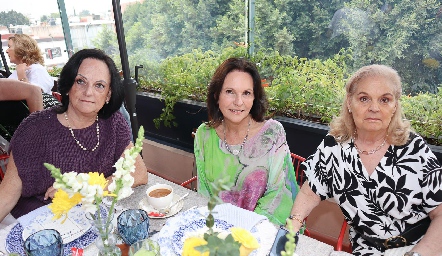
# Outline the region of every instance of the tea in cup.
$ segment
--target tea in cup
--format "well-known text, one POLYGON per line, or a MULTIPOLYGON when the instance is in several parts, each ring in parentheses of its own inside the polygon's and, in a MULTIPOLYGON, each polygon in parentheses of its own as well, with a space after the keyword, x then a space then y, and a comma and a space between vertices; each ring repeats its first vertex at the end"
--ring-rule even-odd
POLYGON ((146 192, 147 196, 147 200, 150 205, 154 208, 158 210, 161 209, 168 207, 172 202, 173 198, 173 189, 170 185, 164 184, 157 184, 148 188, 146 192))

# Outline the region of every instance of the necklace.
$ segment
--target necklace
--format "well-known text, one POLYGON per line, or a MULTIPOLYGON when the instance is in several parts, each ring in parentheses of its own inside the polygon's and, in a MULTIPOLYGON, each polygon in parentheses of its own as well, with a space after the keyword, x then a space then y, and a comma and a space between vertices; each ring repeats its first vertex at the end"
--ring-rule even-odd
POLYGON ((354 142, 355 147, 358 153, 361 154, 370 155, 376 153, 378 151, 385 145, 386 141, 386 137, 385 136, 384 140, 379 146, 372 150, 367 151, 363 150, 360 150, 357 145, 355 141, 354 142))
POLYGON ((224 119, 222 120, 223 124, 224 142, 226 146, 226 149, 232 154, 236 156, 241 152, 246 141, 248 137, 249 133, 250 126, 251 120, 251 118, 250 117, 248 124, 247 132, 245 137, 241 145, 239 150, 236 149, 232 150, 230 148, 226 140, 226 127, 224 121, 224 119))
MULTIPOLYGON (((76 143, 83 151, 89 150, 81 144, 77 139, 74 134, 73 130, 70 125, 68 117, 66 112, 65 111, 64 115, 68 125, 68 127, 72 136, 76 143)), ((97 142, 96 146, 89 151, 91 151, 93 152, 98 148, 99 144, 100 134, 99 136, 99 131, 98 114, 96 117, 96 126, 97 142)))

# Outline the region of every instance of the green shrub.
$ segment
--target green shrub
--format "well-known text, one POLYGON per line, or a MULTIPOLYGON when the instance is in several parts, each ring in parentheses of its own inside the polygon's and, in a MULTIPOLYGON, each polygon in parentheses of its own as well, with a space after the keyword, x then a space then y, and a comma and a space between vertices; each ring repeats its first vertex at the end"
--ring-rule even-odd
MULTIPOLYGON (((280 115, 328 124, 334 116, 338 115, 345 92, 345 83, 350 75, 346 63, 351 60, 350 54, 344 50, 327 60, 310 59, 286 56, 281 56, 278 52, 267 50, 261 50, 250 59, 256 63, 261 75, 268 87, 265 88, 269 101, 269 116, 280 115)), ((156 67, 149 67, 155 71, 156 76, 142 77, 140 81, 140 90, 146 90, 160 92, 165 103, 162 115, 154 120, 158 129, 162 123, 166 126, 177 125, 174 121, 173 110, 175 103, 180 100, 187 99, 205 102, 208 84, 215 70, 221 62, 230 57, 237 57, 246 56, 246 48, 225 48, 221 54, 210 51, 195 50, 191 53, 165 59, 156 67)), ((427 139, 431 144, 442 145, 442 90, 440 87, 438 94, 422 93, 415 96, 402 96, 401 101, 406 117, 411 121, 413 129, 427 139)))
POLYGON ((442 145, 442 87, 438 87, 438 94, 421 93, 411 97, 409 96, 404 96, 400 99, 407 119, 409 119, 415 131, 427 139, 429 143, 437 145, 442 145))

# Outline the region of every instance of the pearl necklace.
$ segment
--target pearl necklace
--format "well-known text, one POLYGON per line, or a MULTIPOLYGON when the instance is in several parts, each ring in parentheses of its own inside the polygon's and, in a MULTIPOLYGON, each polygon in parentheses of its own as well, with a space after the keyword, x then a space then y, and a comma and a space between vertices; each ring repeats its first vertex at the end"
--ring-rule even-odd
MULTIPOLYGON (((66 112, 65 111, 64 115, 68 125, 68 129, 69 129, 72 136, 76 143, 83 151, 89 150, 81 144, 76 138, 74 134, 73 130, 70 125, 68 117, 66 112)), ((98 148, 99 144, 100 136, 99 131, 98 114, 96 117, 96 126, 97 142, 96 146, 89 151, 91 151, 93 152, 98 148)))
POLYGON ((246 135, 241 145, 239 150, 235 149, 232 151, 229 146, 226 140, 226 128, 225 124, 224 119, 222 120, 223 124, 224 142, 226 146, 226 149, 232 154, 236 156, 241 152, 245 143, 247 139, 248 138, 251 121, 251 118, 250 118, 248 123, 248 127, 246 135))
POLYGON ((384 140, 379 146, 372 150, 367 151, 363 150, 360 150, 357 145, 355 141, 354 139, 354 144, 356 149, 359 154, 371 155, 372 154, 376 153, 378 151, 385 145, 386 141, 386 137, 385 136, 384 140))

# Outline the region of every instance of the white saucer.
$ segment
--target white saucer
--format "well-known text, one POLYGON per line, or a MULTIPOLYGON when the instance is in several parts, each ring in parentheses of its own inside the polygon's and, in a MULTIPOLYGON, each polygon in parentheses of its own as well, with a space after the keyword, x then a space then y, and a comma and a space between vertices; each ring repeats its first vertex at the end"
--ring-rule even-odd
MULTIPOLYGON (((172 216, 176 214, 180 211, 182 210, 184 204, 182 200, 172 207, 169 213, 164 216, 158 217, 160 216, 153 216, 149 215, 149 218, 167 218, 172 216)), ((145 197, 140 201, 139 206, 148 213, 153 212, 158 212, 158 210, 157 210, 150 205, 147 200, 147 197, 145 197)), ((172 204, 176 202, 180 197, 179 195, 175 194, 173 196, 172 204)))

